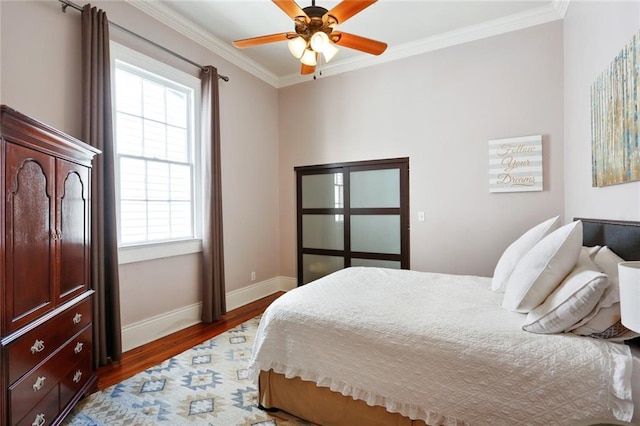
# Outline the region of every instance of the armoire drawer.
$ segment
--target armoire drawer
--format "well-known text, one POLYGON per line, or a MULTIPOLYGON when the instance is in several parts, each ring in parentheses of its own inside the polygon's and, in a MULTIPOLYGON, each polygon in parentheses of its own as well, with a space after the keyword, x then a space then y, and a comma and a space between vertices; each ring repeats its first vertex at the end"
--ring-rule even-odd
POLYGON ((16 422, 23 417, 35 406, 40 404, 39 402, 47 392, 61 385, 64 399, 60 405, 66 405, 73 395, 69 396, 69 392, 74 392, 82 386, 91 375, 91 346, 92 330, 91 326, 87 326, 83 331, 72 338, 61 348, 36 368, 28 373, 16 383, 9 387, 9 395, 12 423, 16 422))
POLYGON ((20 426, 45 426, 50 425, 53 420, 57 417, 59 408, 58 405, 59 398, 58 397, 58 388, 56 387, 49 392, 38 404, 17 423, 11 423, 20 426))
POLYGON ((25 376, 15 384, 9 388, 9 400, 11 416, 11 424, 15 424, 24 417, 35 407, 40 405, 40 401, 51 392, 55 393, 56 401, 56 405, 58 405, 58 385, 63 373, 57 367, 56 363, 52 362, 56 357, 54 356, 25 376))
POLYGON ((71 339, 61 350, 61 354, 56 356, 61 356, 68 365, 79 363, 86 358, 91 360, 92 340, 93 337, 92 332, 92 326, 90 325, 83 330, 71 339))
POLYGON ((69 339, 91 322, 92 318, 92 298, 89 297, 66 309, 50 320, 42 324, 19 338, 8 346, 9 372, 9 384, 13 383, 36 365, 45 359, 69 339))
POLYGON ((82 355, 83 359, 70 370, 62 380, 60 383, 60 408, 65 407, 82 388, 92 375, 92 360, 91 353, 87 351, 86 353, 82 355))

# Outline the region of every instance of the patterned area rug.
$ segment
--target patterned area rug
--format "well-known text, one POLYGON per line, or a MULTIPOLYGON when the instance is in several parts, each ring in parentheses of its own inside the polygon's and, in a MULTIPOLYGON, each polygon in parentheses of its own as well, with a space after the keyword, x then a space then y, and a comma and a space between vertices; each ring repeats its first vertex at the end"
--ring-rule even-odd
POLYGON ((153 425, 244 425, 248 426, 305 425, 310 424, 281 412, 268 413, 257 408, 257 385, 248 378, 247 367, 260 317, 256 317, 185 352, 116 385, 91 395, 80 402, 65 421, 64 425, 72 426, 153 425))

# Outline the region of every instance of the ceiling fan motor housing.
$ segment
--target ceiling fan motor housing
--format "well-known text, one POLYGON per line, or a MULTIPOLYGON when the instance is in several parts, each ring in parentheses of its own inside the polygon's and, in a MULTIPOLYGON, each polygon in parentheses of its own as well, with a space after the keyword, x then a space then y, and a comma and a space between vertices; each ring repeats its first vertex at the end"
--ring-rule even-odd
POLYGON ((319 6, 311 5, 313 6, 308 6, 302 9, 306 14, 309 18, 323 18, 321 17, 329 11, 327 9, 320 6, 319 6))
POLYGON ((295 22, 295 29, 297 34, 308 40, 312 35, 318 31, 321 31, 325 33, 329 36, 333 30, 333 26, 337 24, 337 20, 332 15, 327 15, 327 19, 325 19, 323 23, 323 17, 327 14, 328 10, 326 8, 314 5, 305 7, 301 10, 309 17, 308 23, 306 17, 296 17, 295 22))

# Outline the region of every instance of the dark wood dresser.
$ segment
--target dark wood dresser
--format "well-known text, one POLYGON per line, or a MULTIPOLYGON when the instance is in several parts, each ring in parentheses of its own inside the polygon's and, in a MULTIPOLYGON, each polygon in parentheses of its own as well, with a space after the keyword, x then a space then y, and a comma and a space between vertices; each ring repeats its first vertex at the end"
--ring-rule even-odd
POLYGON ((0 425, 27 425, 40 426, 60 423, 76 402, 96 384, 92 363, 92 291, 90 281, 90 185, 91 161, 100 151, 78 140, 5 106, 0 106, 0 185, 4 194, 0 206, 0 375, 2 381, 0 404, 0 425))

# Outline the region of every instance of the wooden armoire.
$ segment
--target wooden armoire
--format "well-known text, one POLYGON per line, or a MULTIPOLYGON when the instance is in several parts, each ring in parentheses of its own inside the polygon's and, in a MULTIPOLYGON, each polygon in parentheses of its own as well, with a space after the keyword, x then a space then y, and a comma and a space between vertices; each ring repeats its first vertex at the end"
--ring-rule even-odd
POLYGON ((41 426, 60 423, 79 399, 95 386, 96 380, 92 363, 92 302, 90 250, 90 193, 91 161, 100 151, 84 143, 6 106, 0 106, 0 185, 4 195, 0 203, 0 337, 0 376, 2 382, 0 404, 0 425, 26 425, 41 426))

